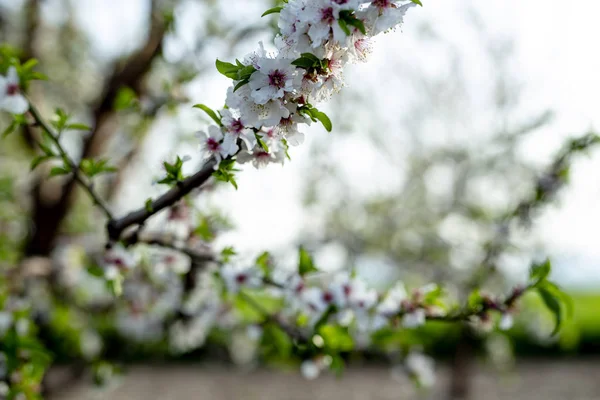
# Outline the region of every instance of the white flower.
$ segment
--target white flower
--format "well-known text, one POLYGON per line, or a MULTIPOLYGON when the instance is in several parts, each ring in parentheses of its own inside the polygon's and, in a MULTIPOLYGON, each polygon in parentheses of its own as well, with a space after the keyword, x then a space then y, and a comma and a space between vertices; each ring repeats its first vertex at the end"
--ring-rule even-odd
POLYGON ((168 271, 172 271, 177 274, 180 275, 186 274, 191 268, 191 258, 177 251, 166 249, 162 249, 154 258, 154 268, 159 276, 165 276, 168 271))
POLYGON ((257 70, 251 76, 248 84, 251 90, 251 97, 258 105, 264 105, 270 101, 283 98, 285 93, 292 92, 299 87, 301 78, 298 74, 295 66, 291 64, 292 59, 278 58, 274 59, 265 57, 257 59, 257 70))
POLYGON ((377 307, 377 312, 386 316, 390 316, 396 314, 401 311, 402 307, 402 303, 409 297, 404 286, 403 282, 398 282, 393 288, 389 290, 383 300, 377 307))
MULTIPOLYGON (((334 41, 342 44, 346 40, 347 36, 339 24, 340 16, 340 11, 345 10, 357 10, 360 2, 355 0, 313 0, 307 8, 307 17, 310 24, 308 35, 311 39, 313 48, 321 47, 325 42, 329 41, 332 35, 334 41)), ((348 28, 354 30, 354 27, 349 26, 348 28)))
POLYGON ((4 311, 0 311, 0 337, 4 335, 12 325, 13 321, 13 314, 10 312, 4 311))
POLYGON ((303 143, 305 137, 304 133, 300 132, 298 128, 300 124, 305 124, 310 125, 311 121, 310 119, 304 116, 297 113, 295 113, 286 118, 282 118, 279 124, 276 128, 280 135, 284 136, 287 141, 289 145, 297 146, 303 143))
POLYGON ((6 76, 0 76, 0 109, 13 114, 23 114, 28 110, 29 106, 27 101, 24 96, 20 93, 19 78, 15 67, 10 67, 6 76))
POLYGON ((120 244, 114 244, 111 248, 107 250, 104 256, 104 265, 105 273, 109 273, 109 271, 115 269, 117 272, 120 271, 130 270, 136 266, 138 261, 136 256, 120 244))
POLYGON ((368 8, 359 14, 365 21, 369 32, 373 36, 386 31, 398 25, 402 24, 404 15, 408 9, 417 5, 411 1, 401 6, 398 1, 388 0, 375 0, 370 4, 368 8))
POLYGON ((226 131, 224 138, 223 145, 224 148, 228 154, 234 154, 238 152, 239 148, 237 143, 238 139, 243 140, 249 149, 253 148, 256 143, 256 139, 253 130, 247 126, 245 122, 241 117, 237 116, 229 109, 224 109, 220 111, 222 118, 221 122, 222 122, 226 131))
POLYGON ((309 96, 316 103, 328 100, 332 97, 332 95, 339 92, 344 87, 343 74, 343 67, 349 61, 348 52, 344 49, 337 49, 337 50, 328 55, 328 73, 319 77, 318 81, 311 85, 308 85, 311 89, 309 96))
POLYGON ((220 274, 224 281, 229 292, 233 293, 237 293, 241 287, 247 287, 254 288, 262 286, 262 273, 260 269, 255 267, 247 267, 229 264, 220 269, 220 274))
POLYGON ((283 292, 286 304, 291 310, 296 311, 301 311, 304 305, 303 300, 303 293, 307 288, 306 283, 302 277, 298 274, 294 273, 285 280, 283 284, 283 292))
POLYGON ((410 374, 416 379, 421 386, 426 387, 432 387, 435 383, 435 365, 433 359, 419 352, 411 351, 407 356, 405 360, 405 365, 410 374))
POLYGON ((208 132, 202 131, 198 132, 198 136, 201 141, 201 147, 205 157, 213 156, 216 160, 215 169, 217 169, 222 159, 227 157, 227 156, 235 154, 230 152, 232 148, 225 148, 221 142, 224 137, 221 128, 213 125, 208 127, 208 132))
POLYGON ((301 365, 301 372, 304 378, 308 380, 313 380, 317 378, 320 374, 321 370, 320 365, 311 360, 305 360, 301 365))
POLYGON ((18 335, 21 336, 25 336, 29 333, 31 324, 29 320, 24 318, 20 318, 16 321, 15 326, 18 335))
POLYGON ((106 280, 111 281, 115 280, 120 276, 120 272, 119 270, 116 266, 112 265, 108 265, 105 269, 104 272, 104 276, 106 280))
POLYGON ((276 141, 274 140, 267 143, 268 145, 269 151, 264 150, 261 146, 257 145, 249 151, 244 149, 238 154, 236 159, 238 163, 242 164, 251 162, 256 169, 261 168, 273 163, 279 163, 283 165, 286 157, 286 153, 281 141, 276 141))
POLYGON ((514 319, 511 313, 505 312, 507 313, 503 313, 498 326, 502 330, 507 330, 511 329, 514 323, 514 319))
POLYGON ((246 330, 246 334, 249 339, 253 341, 258 341, 262 338, 263 332, 263 330, 261 326, 257 325, 249 325, 246 330))
POLYGON ((355 62, 365 62, 369 56, 372 52, 372 43, 371 39, 363 35, 359 31, 350 37, 350 42, 348 48, 348 54, 350 55, 350 59, 355 62))
POLYGON ((308 325, 312 326, 319 321, 323 314, 328 308, 328 307, 334 303, 334 295, 329 290, 325 291, 317 287, 309 287, 303 291, 301 296, 305 312, 309 318, 308 325))
POLYGON ((209 308, 188 322, 178 321, 170 327, 169 336, 169 343, 172 350, 179 353, 184 353, 197 348, 203 345, 208 335, 216 322, 218 309, 216 308, 209 308))
POLYGON ((257 104, 251 96, 251 90, 247 84, 234 93, 232 88, 229 89, 227 97, 226 104, 229 108, 238 110, 241 117, 247 126, 259 129, 263 127, 272 127, 278 125, 282 118, 287 118, 290 114, 289 110, 281 99, 271 100, 264 104, 257 104))
POLYGON ((342 274, 335 277, 333 282, 329 285, 329 290, 334 296, 334 301, 337 306, 341 308, 347 307, 352 309, 356 312, 365 312, 375 306, 377 302, 377 292, 373 289, 369 289, 364 281, 356 278, 351 278, 346 274, 342 274))
POLYGON ((415 328, 424 325, 426 320, 426 315, 425 310, 421 308, 418 308, 413 311, 405 314, 402 319, 402 325, 406 328, 415 328))
POLYGON ((85 330, 80 336, 79 340, 80 350, 83 356, 87 359, 92 359, 98 356, 102 350, 103 344, 102 340, 100 336, 97 332, 89 330, 85 330))

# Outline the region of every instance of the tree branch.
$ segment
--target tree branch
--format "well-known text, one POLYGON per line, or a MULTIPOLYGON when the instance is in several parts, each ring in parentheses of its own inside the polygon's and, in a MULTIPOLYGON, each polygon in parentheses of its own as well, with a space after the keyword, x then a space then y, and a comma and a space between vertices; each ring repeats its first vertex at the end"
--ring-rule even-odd
POLYGON ((143 244, 160 247, 180 252, 188 256, 193 262, 197 263, 213 261, 217 260, 213 254, 209 252, 201 252, 191 247, 179 245, 165 235, 155 234, 144 234, 138 230, 122 239, 126 247, 132 246, 138 244, 143 244))
POLYGON ((122 218, 109 220, 106 227, 109 239, 112 241, 118 241, 125 230, 134 225, 141 225, 149 218, 160 211, 175 204, 185 196, 195 189, 199 187, 209 179, 214 171, 215 160, 210 158, 198 172, 182 181, 167 192, 145 206, 128 214, 122 218))
POLYGON ((97 206, 102 210, 109 220, 113 218, 112 214, 105 203, 95 191, 82 172, 79 165, 74 162, 65 151, 60 142, 57 135, 54 131, 45 121, 41 116, 39 112, 34 105, 30 101, 29 106, 29 110, 35 121, 46 133, 52 140, 57 147, 61 156, 65 162, 67 162, 72 171, 73 178, 89 195, 97 206))

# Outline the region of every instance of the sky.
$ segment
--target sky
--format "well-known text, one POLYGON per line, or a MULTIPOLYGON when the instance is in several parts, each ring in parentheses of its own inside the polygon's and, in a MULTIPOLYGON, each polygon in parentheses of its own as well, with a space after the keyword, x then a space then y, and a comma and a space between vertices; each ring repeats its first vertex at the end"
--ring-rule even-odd
MULTIPOLYGON (((362 76, 382 77, 396 58, 407 59, 420 49, 408 44, 422 21, 429 21, 448 37, 468 50, 475 39, 464 20, 464 8, 471 7, 480 16, 487 30, 500 37, 506 36, 515 39, 516 55, 513 65, 522 82, 526 83, 525 96, 528 103, 539 109, 550 108, 556 112, 556 117, 551 127, 536 133, 526 149, 528 157, 543 164, 567 136, 580 134, 593 127, 600 128, 600 114, 598 98, 600 91, 600 54, 598 50, 600 1, 584 0, 571 4, 556 0, 488 0, 484 2, 472 0, 427 0, 424 7, 410 10, 402 30, 385 35, 377 44, 369 64, 353 67, 349 74, 357 79, 348 83, 356 91, 368 96, 390 99, 387 103, 391 113, 397 105, 388 87, 362 76)), ((296 238, 298 228, 307 218, 300 204, 303 170, 309 162, 308 145, 293 150, 293 161, 284 167, 275 166, 259 171, 246 168, 239 178, 240 189, 225 191, 219 205, 226 207, 237 226, 236 230, 222 238, 222 243, 235 243, 240 250, 273 249, 284 247, 296 238), (265 204, 269 212, 259 213, 251 211, 265 204)), ((546 244, 555 261, 557 278, 566 285, 575 287, 600 286, 600 244, 598 230, 600 223, 600 152, 596 151, 591 158, 581 158, 576 162, 570 187, 561 197, 558 206, 549 208, 540 219, 534 234, 546 244)), ((136 46, 143 31, 138 15, 143 15, 147 5, 145 0, 78 0, 78 19, 99 52, 126 52, 136 46)), ((222 104, 228 81, 222 77, 210 83, 210 90, 203 90, 194 101, 209 104, 222 104), (223 93, 207 97, 206 93, 223 93)), ((245 0, 230 8, 230 18, 249 18, 261 10, 261 3, 245 0)), ((311 129, 308 136, 311 143, 327 140, 328 134, 320 129, 311 129)), ((477 55, 473 54, 474 85, 485 84, 485 76, 478 77, 477 55)), ((349 158, 362 156, 360 144, 348 144, 349 158)), ((414 58, 427 61, 423 68, 436 68, 436 58, 428 59, 426 53, 414 58)), ((367 162, 377 162, 377 154, 369 154, 367 162)), ((20 1, 0 1, 5 4, 16 4, 20 1)), ((125 197, 135 196, 136 187, 125 197)))

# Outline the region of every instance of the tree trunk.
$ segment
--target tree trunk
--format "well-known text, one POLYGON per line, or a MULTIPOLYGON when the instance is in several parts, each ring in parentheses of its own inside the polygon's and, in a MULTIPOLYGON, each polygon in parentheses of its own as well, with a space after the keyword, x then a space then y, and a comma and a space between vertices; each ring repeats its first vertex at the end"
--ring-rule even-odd
POLYGON ((460 336, 451 366, 451 372, 449 392, 448 400, 466 400, 470 398, 471 392, 472 367, 474 358, 474 339, 471 331, 466 325, 461 328, 460 336))

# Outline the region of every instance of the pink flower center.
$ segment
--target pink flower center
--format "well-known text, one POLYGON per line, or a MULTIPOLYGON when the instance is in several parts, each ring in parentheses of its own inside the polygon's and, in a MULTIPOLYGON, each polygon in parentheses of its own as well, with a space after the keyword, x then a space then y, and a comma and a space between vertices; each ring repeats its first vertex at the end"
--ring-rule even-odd
POLYGON ((12 96, 17 94, 19 91, 19 86, 16 84, 9 84, 6 88, 6 93, 8 96, 12 96))
POLYGON ((270 129, 265 132, 266 136, 268 136, 270 138, 274 138, 275 136, 275 129, 273 128, 271 129, 270 129))
POLYGON ((328 7, 321 10, 321 18, 322 22, 324 22, 330 25, 332 25, 335 21, 335 20, 332 7, 328 7))
POLYGON ((348 297, 350 295, 351 291, 351 286, 347 284, 343 286, 343 291, 345 296, 348 297))
POLYGON ((332 293, 328 292, 324 292, 326 293, 323 293, 323 297, 322 298, 324 302, 329 304, 330 303, 333 301, 333 297, 332 293))
POLYGON ((264 151, 260 151, 254 154, 257 159, 266 159, 270 157, 270 154, 264 151))
POLYGON ((113 257, 115 258, 109 258, 108 261, 109 262, 113 264, 119 268, 122 269, 125 267, 125 263, 123 259, 118 257, 113 257))
POLYGON ((249 277, 245 274, 238 274, 236 277, 236 281, 238 284, 242 284, 246 282, 248 278, 249 277))
POLYGON ((166 257, 165 255, 164 261, 165 263, 170 264, 174 263, 176 260, 174 256, 172 255, 167 255, 166 257))
POLYGON ((237 119, 233 121, 231 125, 231 128, 234 133, 239 133, 245 128, 240 119, 237 119))
POLYGON ((304 290, 305 286, 303 282, 300 282, 295 288, 295 290, 294 290, 296 294, 299 294, 304 290))
POLYGON ((293 123, 291 115, 290 117, 284 118, 283 117, 280 121, 280 125, 283 127, 290 127, 293 123))
POLYGON ((393 5, 391 5, 391 0, 376 0, 372 2, 373 5, 379 8, 389 8, 393 5))
POLYGON ((285 87, 286 76, 285 73, 284 73, 279 70, 273 70, 269 75, 269 85, 274 87, 278 89, 281 89, 285 87))
POLYGON ((334 3, 339 4, 337 5, 347 4, 349 0, 334 0, 334 3))
POLYGON ((220 143, 216 140, 213 138, 209 138, 206 143, 208 150, 212 152, 216 152, 218 151, 220 147, 220 143))

